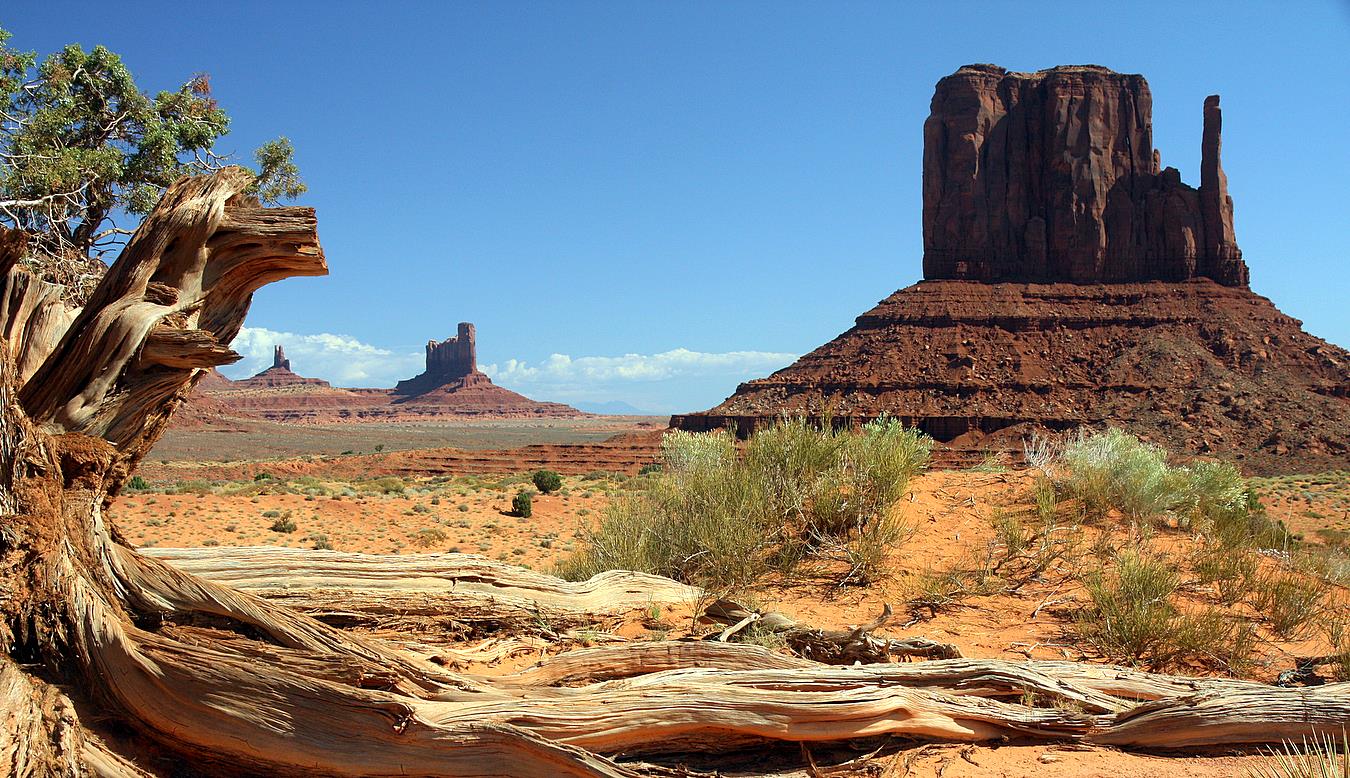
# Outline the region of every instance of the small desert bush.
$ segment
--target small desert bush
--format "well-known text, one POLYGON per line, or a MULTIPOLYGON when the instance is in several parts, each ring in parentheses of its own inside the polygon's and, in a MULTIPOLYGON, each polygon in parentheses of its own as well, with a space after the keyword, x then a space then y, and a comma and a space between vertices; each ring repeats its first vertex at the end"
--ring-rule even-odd
POLYGON ((512 499, 512 512, 515 516, 523 518, 528 518, 532 516, 532 494, 527 491, 521 491, 512 499))
POLYGON ((1246 664, 1255 648, 1255 636, 1250 626, 1217 610, 1208 608, 1187 610, 1178 607, 1175 597, 1183 578, 1173 559, 1130 550, 1119 553, 1112 572, 1093 571, 1083 581, 1091 602, 1076 615, 1075 625, 1080 635, 1109 659, 1146 664, 1155 669, 1164 669, 1192 663, 1237 672, 1246 664))
POLYGON ((1245 599, 1252 590, 1258 579, 1259 566, 1256 554, 1247 550, 1219 544, 1198 544, 1193 552, 1191 564, 1199 583, 1212 585, 1219 602, 1229 606, 1245 599))
POLYGON ((1326 619, 1323 624, 1323 628, 1327 642, 1332 646, 1332 652, 1329 656, 1329 667, 1336 681, 1350 681, 1350 609, 1342 606, 1337 614, 1326 619))
POLYGON ((291 533, 296 531, 297 525, 294 520, 287 515, 283 515, 273 521, 269 528, 271 531, 281 533, 291 533))
POLYGON ((557 491, 562 488, 562 478, 558 473, 550 470, 538 470, 531 477, 531 481, 541 494, 548 494, 557 491))
POLYGON ((127 481, 126 488, 133 491, 147 491, 150 487, 147 481, 140 475, 134 475, 127 481))
POLYGON ((1168 464, 1165 450, 1116 428, 1098 432, 1081 432, 1070 440, 1057 452, 1048 453, 1043 444, 1034 452, 1041 467, 1052 474, 1058 493, 1078 500, 1087 514, 1099 518, 1114 509, 1138 524, 1161 519, 1173 521, 1177 527, 1215 538, 1230 547, 1280 548, 1291 541, 1283 526, 1267 519, 1255 492, 1231 463, 1200 461, 1178 466, 1168 464))
POLYGON ((370 480, 357 482, 352 485, 359 491, 384 494, 403 494, 407 487, 401 479, 394 477, 383 477, 370 480))
POLYGON ((434 546, 447 540, 448 536, 445 531, 437 527, 432 527, 419 530, 412 536, 413 542, 420 547, 427 548, 434 546))
POLYGON ((582 532, 580 549, 558 567, 562 576, 580 580, 607 569, 628 569, 651 572, 715 588, 743 587, 772 568, 788 573, 806 558, 824 558, 847 564, 844 582, 864 583, 876 578, 887 550, 906 536, 907 528, 887 515, 913 476, 926 465, 932 441, 893 419, 882 418, 854 432, 814 426, 803 419, 785 419, 752 435, 741 453, 732 434, 726 431, 697 434, 674 430, 662 439, 662 462, 645 487, 611 502, 599 524, 582 532))
POLYGON ((1319 579, 1288 572, 1275 572, 1259 577, 1253 587, 1253 605, 1276 633, 1284 638, 1297 637, 1311 621, 1320 614, 1323 599, 1329 587, 1319 579))

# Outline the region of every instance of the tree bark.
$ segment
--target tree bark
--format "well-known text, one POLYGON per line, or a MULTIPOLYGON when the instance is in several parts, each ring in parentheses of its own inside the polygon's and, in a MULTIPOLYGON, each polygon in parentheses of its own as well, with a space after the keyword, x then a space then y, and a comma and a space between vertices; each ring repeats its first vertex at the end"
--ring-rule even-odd
POLYGON ((1135 746, 1259 742, 1337 732, 1350 714, 1346 685, 1310 691, 1221 682, 1198 684, 1133 672, 968 660, 833 667, 733 644, 665 643, 578 652, 504 679, 459 674, 389 644, 340 630, 270 599, 207 578, 256 586, 257 574, 294 578, 306 609, 333 611, 357 589, 369 600, 425 596, 433 609, 496 609, 504 617, 614 612, 640 602, 702 594, 655 577, 616 572, 580 585, 461 558, 386 561, 326 555, 257 554, 251 570, 232 570, 223 551, 167 554, 202 577, 136 552, 105 519, 104 510, 204 370, 239 358, 229 350, 256 288, 284 277, 326 273, 311 209, 265 209, 244 195, 251 177, 237 168, 171 185, 81 311, 60 308, 59 292, 22 275, 10 239, 0 237, 0 276, 6 278, 0 324, 0 635, 7 652, 0 659, 0 773, 141 776, 149 769, 117 755, 82 718, 72 693, 104 716, 113 716, 199 772, 225 774, 631 776, 639 769, 609 758, 618 754, 721 750, 756 740, 823 741, 878 735, 973 741, 1009 738, 1091 740, 1135 746))

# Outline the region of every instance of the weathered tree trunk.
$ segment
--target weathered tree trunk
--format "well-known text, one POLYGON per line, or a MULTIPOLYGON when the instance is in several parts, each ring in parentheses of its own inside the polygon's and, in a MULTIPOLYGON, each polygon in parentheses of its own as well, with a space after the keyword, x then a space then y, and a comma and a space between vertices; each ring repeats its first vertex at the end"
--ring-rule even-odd
MULTIPOLYGON (((458 674, 387 644, 336 629, 283 604, 179 569, 130 549, 102 512, 204 370, 238 358, 228 349, 257 287, 283 277, 325 273, 312 211, 301 208, 264 209, 242 194, 251 180, 243 170, 231 169, 172 185, 81 311, 60 307, 58 292, 24 276, 10 242, 0 237, 0 335, 0 642, 0 773, 135 776, 152 772, 114 753, 82 720, 75 699, 117 719, 201 772, 227 774, 634 776, 607 754, 723 749, 755 739, 818 741, 887 734, 956 740, 1077 739, 1146 746, 1270 741, 1339 730, 1350 716, 1346 685, 1305 691, 1217 681, 1189 687, 1185 680, 1121 671, 967 660, 836 668, 733 644, 666 643, 577 652, 501 680, 458 674)), ((390 564, 368 559, 330 570, 321 555, 292 568, 274 555, 256 555, 249 570, 234 571, 200 551, 176 557, 223 581, 298 574, 308 609, 322 612, 324 591, 337 603, 426 595, 434 608, 495 608, 517 617, 527 602, 543 613, 604 612, 640 597, 684 597, 692 590, 662 579, 620 573, 579 586, 459 559, 390 564)))

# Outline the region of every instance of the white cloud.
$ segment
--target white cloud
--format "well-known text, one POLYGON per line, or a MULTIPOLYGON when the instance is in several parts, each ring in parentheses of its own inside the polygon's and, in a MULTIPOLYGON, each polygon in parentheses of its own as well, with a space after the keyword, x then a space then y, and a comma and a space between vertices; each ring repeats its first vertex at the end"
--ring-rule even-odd
POLYGON ((368 344, 346 335, 326 333, 308 335, 276 331, 259 327, 244 327, 230 346, 245 358, 222 372, 235 379, 251 376, 269 367, 272 362, 274 345, 282 345, 295 372, 306 377, 323 378, 338 387, 386 387, 421 372, 424 367, 424 355, 417 353, 398 353, 368 344))
POLYGON ((480 366, 496 383, 535 398, 574 403, 621 401, 652 412, 672 412, 698 410, 711 406, 730 393, 740 381, 766 375, 796 360, 796 354, 753 351, 710 353, 678 348, 655 354, 627 354, 620 356, 573 356, 555 353, 537 364, 511 359, 501 363, 480 366))
MULTIPOLYGON (((598 402, 621 401, 655 412, 699 410, 711 406, 730 393, 740 381, 766 375, 795 361, 796 354, 757 351, 701 352, 678 348, 655 354, 626 354, 618 356, 572 356, 558 353, 536 363, 513 359, 479 366, 494 382, 535 399, 565 402, 598 402)), ((276 331, 261 327, 243 327, 231 347, 245 358, 222 372, 235 380, 253 375, 271 366, 274 345, 282 345, 295 373, 323 379, 342 387, 392 387, 396 382, 421 373, 424 368, 424 353, 402 353, 369 344, 350 336, 330 333, 302 334, 276 331)))
POLYGON ((543 383, 638 382, 658 381, 681 377, 740 375, 757 375, 783 367, 796 359, 796 354, 750 351, 710 353, 678 348, 669 351, 647 355, 630 353, 620 356, 587 356, 574 358, 565 354, 553 354, 544 361, 534 365, 521 361, 510 359, 501 364, 484 365, 481 369, 495 380, 504 383, 533 384, 543 383))

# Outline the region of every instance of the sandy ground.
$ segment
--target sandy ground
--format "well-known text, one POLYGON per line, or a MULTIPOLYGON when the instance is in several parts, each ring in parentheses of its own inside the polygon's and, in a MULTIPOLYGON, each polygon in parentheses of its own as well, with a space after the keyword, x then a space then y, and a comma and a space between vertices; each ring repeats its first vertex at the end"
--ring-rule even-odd
MULTIPOLYGON (((529 483, 526 476, 455 476, 377 481, 331 480, 312 474, 285 483, 270 478, 191 486, 179 494, 172 485, 122 496, 111 508, 111 517, 133 543, 158 546, 269 545, 311 547, 322 543, 341 550, 405 554, 439 551, 472 552, 544 570, 572 550, 583 525, 598 518, 608 503, 633 485, 626 476, 567 476, 559 493, 535 496, 531 518, 510 515, 511 498, 529 483), (294 532, 273 531, 273 523, 295 522, 294 532)), ((989 518, 997 511, 1028 509, 1033 479, 1028 472, 935 471, 919 476, 896 509, 914 533, 890 555, 888 577, 869 587, 839 587, 828 573, 765 586, 756 596, 758 606, 776 608, 803 622, 832 629, 867 622, 888 602, 902 614, 925 572, 949 566, 987 546, 993 532, 989 518)), ((1260 759, 1249 754, 1144 755, 1097 748, 1010 744, 1002 747, 942 745, 893 749, 860 767, 832 767, 830 775, 923 776, 1157 776, 1245 776, 1260 759)), ((956 644, 966 656, 1013 659, 1026 657, 1102 661, 1073 639, 1071 610, 1082 593, 1049 577, 1028 583, 1013 594, 973 598, 904 629, 892 626, 889 635, 921 635, 956 644)), ((1347 527, 1343 511, 1350 506, 1350 478, 1336 475, 1259 481, 1270 514, 1315 542, 1334 542, 1347 527)), ((696 629, 689 609, 674 609, 656 616, 609 626, 616 636, 640 640, 682 636, 696 629)), ((1294 657, 1324 650, 1315 637, 1283 642, 1270 637, 1251 676, 1265 680, 1292 666, 1294 657)), ((472 665, 472 672, 500 673, 528 665, 555 646, 526 651, 491 665, 472 665)))
POLYGON ((170 427, 148 455, 146 462, 222 461, 241 459, 255 460, 315 455, 368 454, 373 452, 452 447, 468 451, 517 447, 532 444, 561 444, 599 442, 622 432, 659 430, 667 427, 668 417, 632 416, 595 416, 582 418, 550 419, 491 419, 444 422, 377 422, 317 424, 276 423, 263 420, 231 420, 228 425, 184 428, 170 427))
MULTIPOLYGON (((134 544, 179 547, 272 545, 307 549, 322 541, 339 550, 372 553, 427 553, 448 551, 479 554, 545 570, 560 554, 568 552, 583 522, 594 518, 620 486, 616 480, 569 477, 560 493, 533 495, 531 517, 512 516, 512 499, 519 491, 530 488, 527 478, 461 478, 435 483, 414 484, 398 492, 350 489, 345 481, 310 489, 337 492, 332 494, 269 494, 265 483, 256 484, 261 494, 159 493, 126 494, 116 502, 109 513, 134 544), (293 531, 273 531, 273 524, 288 519, 296 525, 293 531)), ((238 486, 252 492, 246 481, 238 486)))

